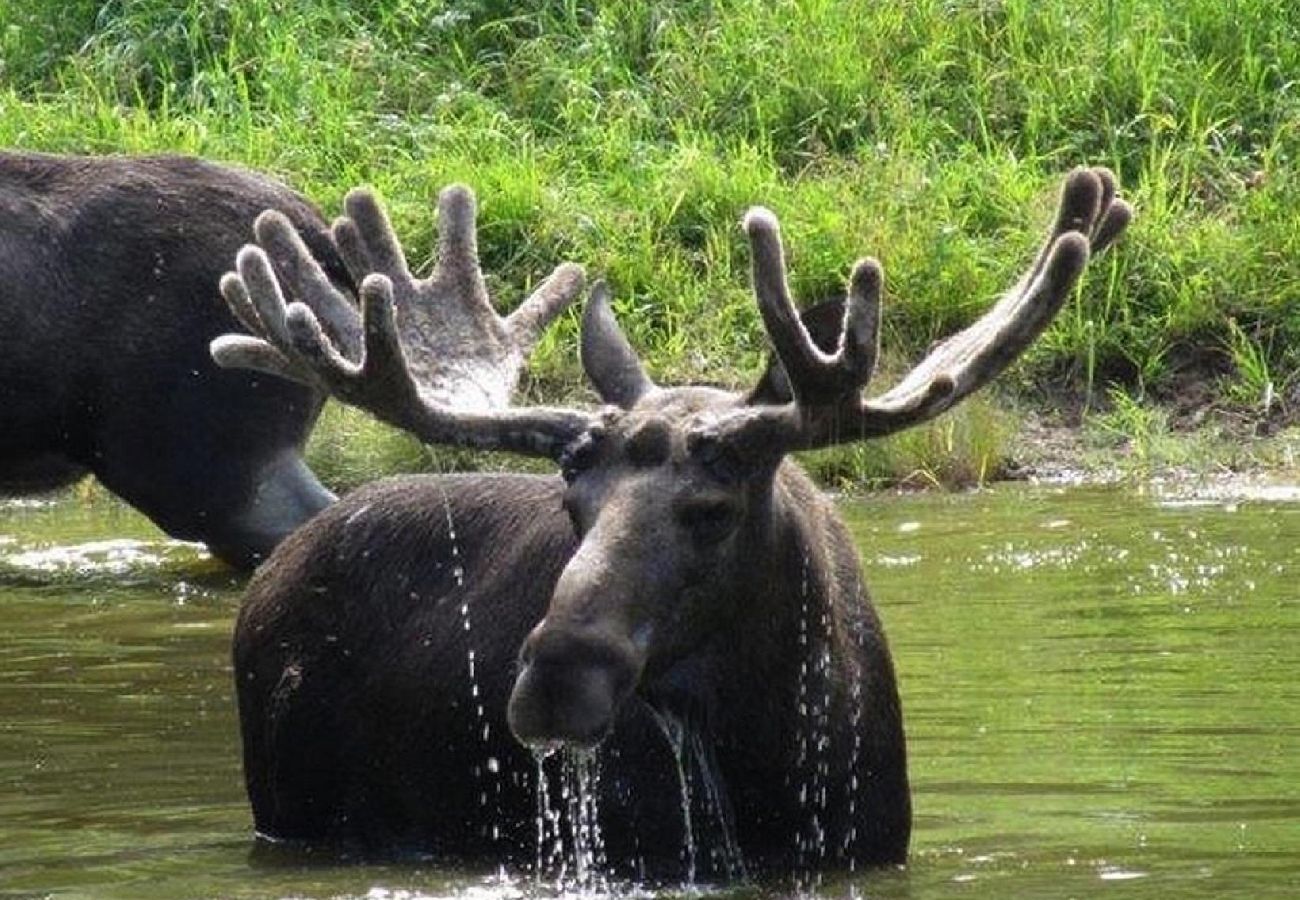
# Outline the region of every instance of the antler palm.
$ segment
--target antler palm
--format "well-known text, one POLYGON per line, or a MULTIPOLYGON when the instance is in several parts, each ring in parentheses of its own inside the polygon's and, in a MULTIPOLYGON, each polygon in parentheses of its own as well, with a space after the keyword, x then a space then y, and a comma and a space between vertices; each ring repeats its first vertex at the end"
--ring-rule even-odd
POLYGON ((345 214, 332 225, 334 240, 360 290, 362 311, 330 281, 287 218, 274 210, 263 213, 254 225, 259 246, 245 246, 237 258, 237 270, 223 278, 222 289, 229 305, 252 335, 226 335, 213 342, 213 355, 222 366, 258 369, 324 388, 349 401, 375 409, 375 394, 386 393, 386 401, 410 402, 413 394, 443 409, 494 410, 508 406, 526 360, 544 329, 580 292, 584 278, 580 266, 564 263, 510 315, 500 317, 493 308, 480 267, 475 229, 475 201, 470 189, 455 184, 441 191, 438 202, 439 251, 435 268, 427 279, 415 279, 384 210, 370 191, 355 189, 345 197, 345 214))

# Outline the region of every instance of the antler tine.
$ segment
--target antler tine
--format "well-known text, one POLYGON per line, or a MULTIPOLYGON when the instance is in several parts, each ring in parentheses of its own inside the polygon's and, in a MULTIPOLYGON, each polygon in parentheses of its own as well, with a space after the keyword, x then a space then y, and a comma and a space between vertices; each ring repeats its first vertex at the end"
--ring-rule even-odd
MULTIPOLYGON (((221 286, 228 303, 242 296, 256 312, 261 323, 261 339, 235 335, 224 335, 213 342, 213 354, 222 365, 232 365, 232 360, 218 356, 218 342, 225 347, 252 346, 251 341, 258 341, 265 347, 260 352, 271 360, 282 360, 291 377, 320 388, 334 390, 361 371, 361 364, 348 359, 325 334, 314 310, 302 300, 287 302, 271 258, 260 246, 248 245, 240 250, 236 260, 237 271, 226 275, 221 286), (316 337, 311 345, 299 340, 306 329, 316 337)), ((276 241, 278 247, 293 249, 289 241, 276 241)), ((362 331, 363 324, 354 322, 355 330, 362 331)))
POLYGON ((814 343, 801 322, 788 288, 783 248, 778 220, 772 212, 762 207, 754 207, 747 212, 743 220, 743 227, 750 239, 754 291, 762 318, 777 355, 785 369, 797 397, 829 359, 814 343))
POLYGON ((544 330, 571 304, 573 297, 581 291, 585 278, 582 267, 573 263, 563 263, 555 268, 536 290, 505 318, 505 327, 514 340, 523 345, 531 346, 535 344, 544 330))
POLYGON ((835 351, 829 354, 821 350, 806 329, 796 309, 787 284, 783 249, 778 220, 769 210, 756 206, 747 212, 742 224, 751 242, 754 290, 763 321, 797 400, 810 401, 830 395, 855 394, 871 379, 878 354, 880 298, 883 275, 878 261, 868 258, 855 264, 850 280, 840 337, 835 351))
POLYGON ((248 331, 254 334, 262 333, 263 329, 262 322, 241 280, 232 273, 225 273, 219 284, 220 290, 229 308, 242 326, 248 331))
POLYGON ((859 261, 852 275, 841 343, 833 356, 817 349, 797 317, 785 281, 781 247, 775 217, 760 209, 744 221, 753 247, 755 290, 766 327, 786 372, 794 399, 784 406, 749 406, 708 428, 706 438, 753 444, 782 440, 789 448, 810 448, 889 434, 936 416, 995 377, 1043 331, 1066 300, 1090 258, 1116 240, 1132 218, 1132 207, 1116 197, 1114 176, 1105 169, 1077 169, 1066 179, 1054 224, 1041 250, 1025 275, 985 316, 938 346, 894 388, 864 403, 860 395, 876 359, 881 273, 874 260, 859 261))
POLYGON ((303 299, 324 324, 327 332, 338 344, 344 357, 357 358, 361 343, 361 327, 355 304, 335 287, 288 218, 276 210, 266 210, 254 222, 254 233, 258 242, 265 250, 280 281, 286 285, 290 295, 303 299))
POLYGON ((439 243, 437 271, 443 278, 461 279, 484 291, 477 244, 476 223, 477 211, 475 197, 467 186, 456 184, 445 188, 440 192, 438 200, 438 225, 439 243))
MULTIPOLYGON (((323 387, 321 376, 292 351, 286 302, 267 256, 259 247, 248 245, 240 250, 236 262, 239 273, 227 273, 220 282, 220 289, 228 305, 242 324, 259 337, 237 334, 222 335, 211 342, 210 352, 217 363, 226 368, 244 368, 269 373, 317 388, 323 387)), ((303 303, 294 303, 308 313, 312 314, 303 303)))
POLYGON ((866 258, 856 262, 850 276, 845 313, 844 329, 840 342, 840 353, 843 358, 843 365, 855 375, 854 386, 865 386, 873 375, 879 354, 881 307, 884 273, 880 264, 875 258, 866 258))
POLYGON ((1110 246, 1125 230, 1133 218, 1133 208, 1125 201, 1117 197, 1117 183, 1112 171, 1103 167, 1097 167, 1092 170, 1100 179, 1103 185, 1102 213, 1091 234, 1091 255, 1097 256, 1110 246))
POLYGON ((1078 168, 1069 173, 1064 182, 1053 223, 1031 266, 1011 290, 1004 295, 1004 299, 1024 293, 1026 287, 1038 277, 1047 263, 1056 238, 1071 231, 1086 235, 1091 233, 1105 202, 1113 201, 1115 189, 1113 176, 1107 171, 1104 178, 1092 170, 1084 168, 1078 168))
POLYGON ((897 407, 908 405, 918 394, 931 390, 931 383, 940 378, 950 379, 953 386, 940 410, 950 406, 992 379, 1036 339, 1063 305, 1091 255, 1089 235, 1093 235, 1103 215, 1103 200, 1111 200, 1104 217, 1111 218, 1115 208, 1113 176, 1078 168, 1066 179, 1054 224, 1032 267, 998 303, 976 322, 944 341, 894 388, 864 405, 864 415, 885 417, 880 426, 894 431, 887 421, 897 407))
MULTIPOLYGON (((223 334, 210 343, 210 352, 215 362, 223 368, 246 369, 267 373, 317 388, 321 387, 319 381, 308 371, 297 366, 280 351, 262 339, 243 334, 223 334)), ((254 332, 262 332, 262 324, 254 309, 241 279, 233 273, 226 273, 220 284, 220 289, 228 304, 245 327, 254 332)))
POLYGON ((371 191, 363 188, 354 188, 347 193, 344 199, 345 216, 335 220, 332 227, 333 235, 348 268, 359 284, 368 273, 381 272, 398 283, 412 279, 404 252, 385 211, 371 191))

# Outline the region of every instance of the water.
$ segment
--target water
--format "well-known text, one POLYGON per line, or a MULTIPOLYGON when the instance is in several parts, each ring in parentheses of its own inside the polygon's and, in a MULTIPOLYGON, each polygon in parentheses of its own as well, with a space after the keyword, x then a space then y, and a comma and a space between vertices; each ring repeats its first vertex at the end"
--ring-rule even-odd
POLYGON ((714 871, 725 872, 729 881, 741 881, 747 877, 746 866, 735 836, 735 823, 728 796, 716 763, 712 746, 699 731, 667 711, 654 711, 656 722, 673 753, 680 790, 680 804, 684 833, 681 854, 685 867, 685 887, 695 887, 700 848, 697 844, 692 799, 692 792, 703 789, 705 813, 716 826, 716 840, 708 850, 714 871))
MULTIPOLYGON (((1283 897, 1300 892, 1300 493, 1286 485, 1243 493, 1234 486, 1162 496, 1133 489, 1009 489, 963 496, 875 497, 845 506, 894 647, 906 714, 916 819, 911 862, 905 870, 828 878, 815 890, 826 897, 1076 897, 1104 893, 1130 897, 1283 897)), ((429 862, 385 867, 254 852, 241 778, 227 647, 240 591, 236 581, 192 547, 166 541, 130 511, 108 502, 5 505, 0 514, 0 897, 243 898, 497 898, 554 894, 525 873, 455 870, 429 862)), ((741 899, 785 896, 789 887, 745 884, 707 895, 741 899)), ((638 894, 630 888, 604 885, 588 893, 638 894)), ((816 707, 822 687, 811 678, 807 698, 816 707)))
POLYGON ((586 897, 610 894, 609 880, 605 877, 604 841, 599 822, 599 802, 600 756, 598 751, 559 748, 543 749, 534 747, 533 752, 536 768, 536 804, 537 853, 532 880, 533 893, 542 896, 562 895, 567 891, 586 897))
POLYGON ((655 713, 656 722, 673 752, 681 795, 681 808, 684 834, 682 852, 686 866, 686 885, 694 885, 696 881, 697 867, 697 854, 692 813, 691 792, 691 780, 689 774, 689 765, 685 755, 687 735, 685 723, 667 713, 655 713))

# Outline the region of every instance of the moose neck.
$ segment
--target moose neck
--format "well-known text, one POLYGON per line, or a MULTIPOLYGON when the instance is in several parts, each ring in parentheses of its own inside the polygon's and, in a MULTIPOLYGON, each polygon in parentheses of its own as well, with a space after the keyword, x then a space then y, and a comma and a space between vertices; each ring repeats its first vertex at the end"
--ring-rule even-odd
POLYGON ((797 736, 804 723, 797 721, 811 709, 824 716, 831 694, 843 695, 842 661, 832 649, 844 624, 837 603, 839 573, 844 569, 843 550, 833 538, 840 527, 833 509, 794 462, 783 462, 769 491, 757 499, 744 539, 747 549, 732 571, 722 573, 706 587, 710 595, 700 601, 728 610, 708 643, 671 674, 659 696, 662 708, 729 744, 733 739, 760 748, 773 762, 799 755, 797 736), (706 684, 707 696, 698 692, 706 684))

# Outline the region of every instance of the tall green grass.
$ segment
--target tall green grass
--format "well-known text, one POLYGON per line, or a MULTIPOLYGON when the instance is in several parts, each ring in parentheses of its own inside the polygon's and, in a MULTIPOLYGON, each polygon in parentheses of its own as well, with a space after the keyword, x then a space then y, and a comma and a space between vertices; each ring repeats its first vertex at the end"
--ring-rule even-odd
MULTIPOLYGON (((797 293, 809 301, 838 292, 852 259, 869 252, 883 259, 888 277, 885 341, 903 359, 978 314, 1030 259, 1064 171, 1080 163, 1111 165, 1140 215, 1124 242, 1090 270, 1078 296, 1008 380, 1026 386, 1056 385, 1104 399, 1112 382, 1157 395, 1194 371, 1228 373, 1216 390, 1229 401, 1254 396, 1265 372, 1279 402, 1300 405, 1294 373, 1300 370, 1300 179, 1300 7, 1271 0, 940 0, 595 2, 418 2, 414 0, 70 0, 10 0, 0 8, 0 145, 53 151, 198 153, 277 173, 333 212, 350 186, 369 182, 385 195, 414 260, 428 260, 433 240, 430 200, 445 181, 463 179, 479 190, 485 263, 507 305, 561 258, 574 258, 613 283, 620 319, 659 380, 745 384, 760 371, 765 345, 747 284, 747 253, 736 222, 750 203, 768 204, 783 218, 797 293)), ((532 369, 545 383, 575 384, 574 316, 545 340, 532 369)), ((944 448, 942 421, 919 442, 944 448)), ((1006 431, 991 426, 980 447, 1006 431)))

